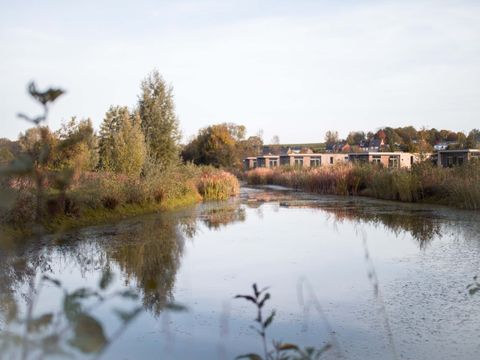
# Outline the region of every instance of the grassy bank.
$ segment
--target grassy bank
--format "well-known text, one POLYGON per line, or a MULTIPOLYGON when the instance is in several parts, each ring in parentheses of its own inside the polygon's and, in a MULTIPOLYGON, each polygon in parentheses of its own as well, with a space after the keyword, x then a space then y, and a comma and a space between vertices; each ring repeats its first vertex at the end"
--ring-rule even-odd
POLYGON ((226 172, 208 167, 182 166, 183 165, 146 177, 136 177, 103 172, 83 173, 73 180, 66 191, 61 191, 51 186, 47 186, 43 198, 43 219, 35 222, 37 194, 33 185, 23 179, 10 179, 8 183, 11 200, 0 212, 2 235, 9 237, 28 236, 39 227, 50 233, 78 227, 109 222, 143 214, 168 210, 196 203, 203 200, 223 200, 239 193, 239 184, 236 177, 226 172))
POLYGON ((261 168, 254 169, 246 172, 245 177, 247 183, 252 185, 265 184, 275 184, 310 192, 322 194, 351 195, 368 196, 381 199, 409 202, 416 202, 420 201, 438 203, 465 209, 475 210, 480 209, 480 162, 472 161, 462 166, 451 168, 439 168, 427 163, 416 164, 411 170, 403 169, 387 169, 382 167, 366 164, 342 164, 337 166, 299 169, 291 168, 277 168, 273 169, 261 168))

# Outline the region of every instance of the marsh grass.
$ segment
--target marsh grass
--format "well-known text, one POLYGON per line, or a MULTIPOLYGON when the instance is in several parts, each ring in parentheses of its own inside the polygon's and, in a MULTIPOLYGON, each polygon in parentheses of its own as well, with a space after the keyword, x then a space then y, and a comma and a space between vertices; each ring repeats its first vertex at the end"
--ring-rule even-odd
POLYGON ((369 196, 380 199, 408 202, 415 202, 422 201, 443 204, 465 209, 475 210, 480 209, 480 161, 471 160, 467 165, 451 168, 439 168, 427 162, 417 164, 411 169, 389 169, 368 164, 341 164, 329 167, 309 168, 301 169, 286 167, 272 169, 266 168, 258 168, 246 172, 244 177, 249 185, 256 185, 275 184, 314 193, 341 195, 358 195, 369 196))
MULTIPOLYGON (((236 177, 224 171, 212 168, 202 168, 180 165, 153 176, 145 177, 138 177, 102 172, 83 173, 76 179, 64 193, 50 187, 45 188, 44 215, 40 223, 47 232, 56 232, 78 227, 110 222, 129 217, 154 212, 168 210, 193 204, 205 200, 224 200, 239 193, 239 183, 236 177)), ((25 185, 18 187, 14 178, 10 184, 14 199, 10 205, 0 210, 0 223, 5 227, 10 228, 9 233, 24 236, 32 235, 33 224, 38 223, 36 219, 36 191, 33 186, 25 185)))
POLYGON ((197 188, 201 196, 206 200, 225 200, 239 193, 240 186, 237 178, 233 175, 225 171, 211 168, 203 168, 197 182, 197 188))

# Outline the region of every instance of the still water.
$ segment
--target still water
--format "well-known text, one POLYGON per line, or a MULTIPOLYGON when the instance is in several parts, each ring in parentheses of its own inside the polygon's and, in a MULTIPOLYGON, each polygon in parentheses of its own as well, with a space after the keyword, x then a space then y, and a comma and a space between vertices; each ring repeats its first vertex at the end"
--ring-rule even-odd
POLYGON ((224 202, 205 203, 185 210, 130 219, 113 225, 92 227, 25 243, 2 251, 0 257, 0 358, 61 358, 67 356, 79 358, 127 359, 232 359, 241 354, 262 351, 260 337, 250 328, 257 313, 253 304, 233 296, 252 293, 251 285, 268 286, 271 297, 263 308, 266 316, 275 308, 276 316, 267 333, 268 339, 321 348, 326 344, 333 345, 321 359, 478 359, 480 351, 480 291, 475 294, 474 276, 480 273, 480 215, 476 212, 460 211, 439 207, 330 196, 316 196, 274 187, 243 188, 240 197, 224 202))

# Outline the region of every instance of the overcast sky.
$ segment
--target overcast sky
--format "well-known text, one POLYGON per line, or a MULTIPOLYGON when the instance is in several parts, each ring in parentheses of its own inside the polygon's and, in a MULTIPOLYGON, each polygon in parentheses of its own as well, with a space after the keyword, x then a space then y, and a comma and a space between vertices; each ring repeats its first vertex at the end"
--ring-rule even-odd
POLYGON ((423 126, 466 131, 480 126, 480 1, 405 0, 397 1, 246 0, 136 1, 0 1, 0 137, 14 138, 29 125, 15 117, 19 111, 35 114, 39 110, 26 94, 26 84, 34 79, 41 89, 53 84, 69 91, 52 108, 49 124, 54 129, 71 116, 91 117, 97 130, 109 105, 135 105, 141 80, 155 67, 173 85, 178 116, 185 139, 209 124, 224 122, 244 124, 251 136, 262 129, 266 143, 276 134, 283 143, 322 141, 327 130, 337 130, 342 137, 352 130, 370 130, 385 126, 423 126))

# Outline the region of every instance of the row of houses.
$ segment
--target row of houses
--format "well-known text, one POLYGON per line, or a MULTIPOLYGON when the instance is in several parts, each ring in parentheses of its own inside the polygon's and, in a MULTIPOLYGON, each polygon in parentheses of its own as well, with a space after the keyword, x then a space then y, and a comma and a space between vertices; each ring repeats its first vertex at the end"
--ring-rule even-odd
POLYGON ((428 159, 439 166, 448 167, 460 165, 474 158, 480 159, 480 150, 474 149, 466 149, 462 150, 441 150, 431 154, 422 154, 402 152, 374 152, 370 151, 362 152, 356 152, 343 154, 339 153, 315 153, 310 150, 305 150, 301 152, 289 150, 285 153, 279 155, 267 154, 255 157, 248 157, 244 159, 244 168, 249 169, 259 167, 272 168, 282 166, 307 167, 332 166, 336 164, 349 162, 377 164, 390 168, 411 168, 412 165, 423 160, 428 159))

